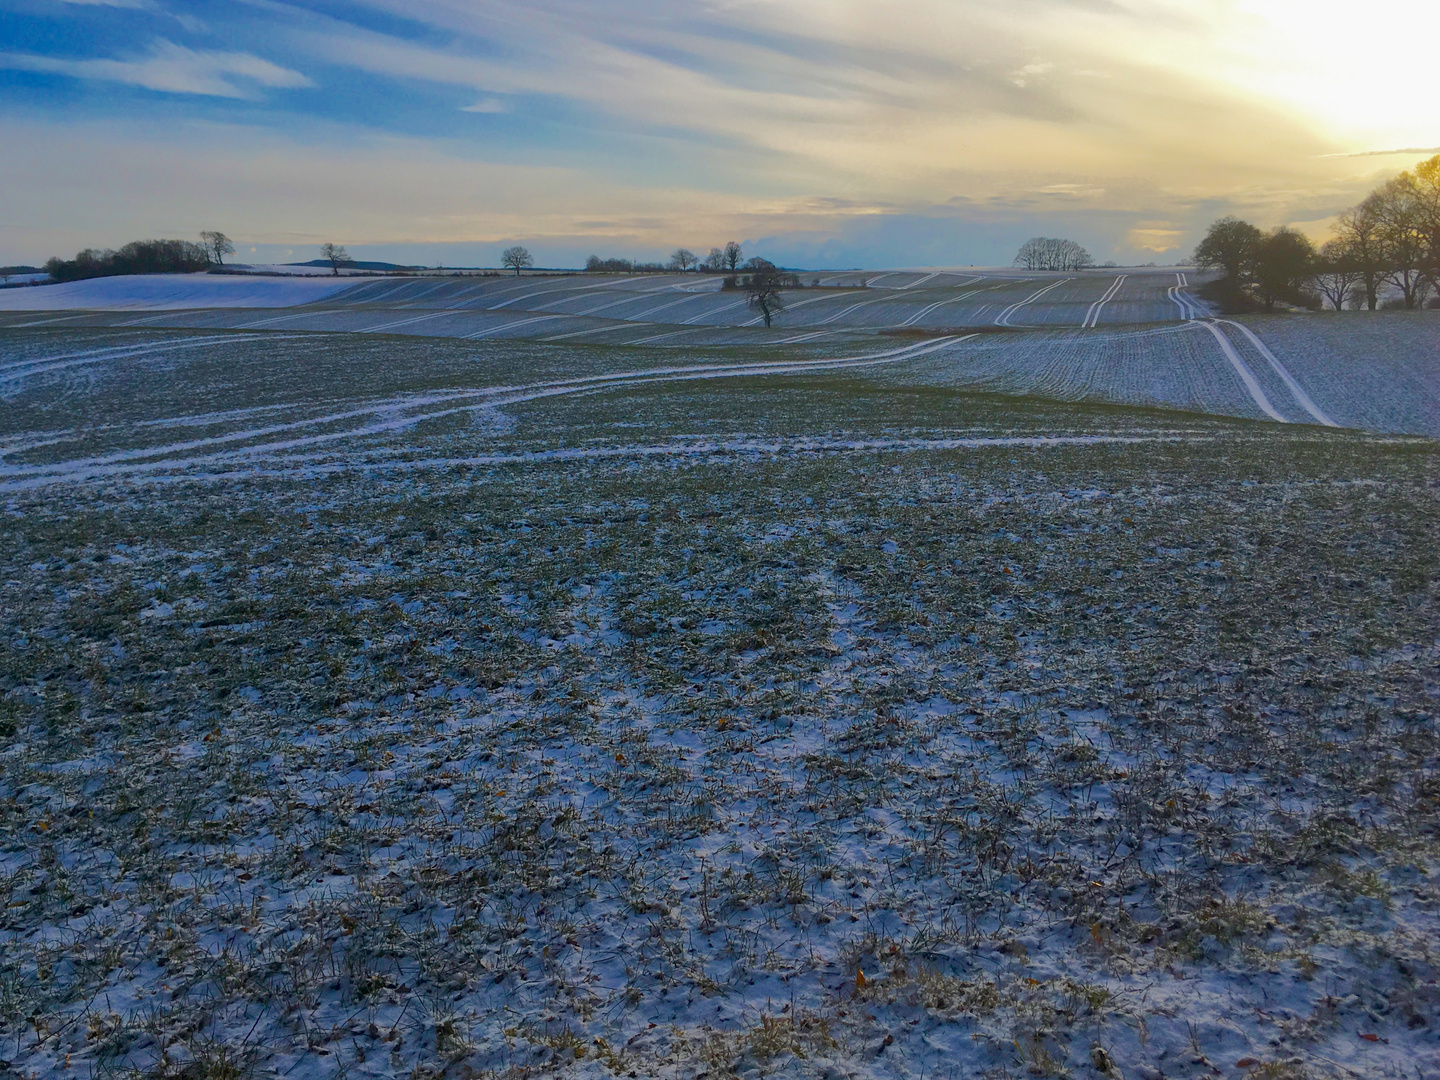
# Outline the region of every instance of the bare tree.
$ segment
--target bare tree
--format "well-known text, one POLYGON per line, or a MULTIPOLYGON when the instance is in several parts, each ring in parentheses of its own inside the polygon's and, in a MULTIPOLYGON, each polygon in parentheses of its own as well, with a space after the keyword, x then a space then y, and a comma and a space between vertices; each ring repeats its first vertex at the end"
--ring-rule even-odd
POLYGON ((795 276, 786 274, 765 259, 753 258, 748 265, 749 273, 745 283, 748 307, 762 317, 767 328, 771 326, 773 316, 784 311, 786 306, 780 291, 784 286, 795 284, 795 276))
POLYGON ((1440 294, 1440 154, 1416 166, 1414 174, 1414 188, 1416 203, 1425 237, 1425 254, 1423 268, 1434 291, 1440 294))
POLYGON ((234 254, 236 249, 233 243, 223 232, 215 231, 200 231, 202 244, 216 265, 223 265, 224 256, 234 254))
POLYGON ((738 268, 742 257, 742 249, 739 243, 733 240, 726 243, 723 252, 723 267, 732 272, 738 268))
POLYGON ((1413 309, 1421 304, 1429 287, 1429 280, 1424 267, 1428 251, 1423 209, 1414 177, 1408 173, 1402 173, 1380 187, 1373 195, 1381 245, 1384 255, 1385 279, 1401 291, 1405 309, 1413 309))
POLYGON ((718 272, 724 268, 724 264, 725 258, 724 253, 719 247, 712 247, 709 253, 703 261, 702 266, 706 271, 718 272))
POLYGON ((1362 274, 1357 260, 1344 240, 1337 238, 1328 241, 1323 245, 1315 262, 1313 282, 1324 298, 1329 301, 1336 311, 1340 311, 1356 297, 1358 287, 1362 282, 1362 274))
POLYGON ((1358 205, 1340 214, 1336 229, 1336 240, 1343 245, 1349 259, 1355 267, 1366 307, 1372 312, 1378 307, 1379 289, 1385 277, 1386 255, 1380 222, 1378 197, 1373 194, 1358 205))
POLYGON ((321 258, 331 264, 334 275, 338 276, 339 267, 343 264, 350 262, 350 258, 344 246, 327 242, 321 245, 321 258))
POLYGON ((687 249, 682 247, 675 249, 670 258, 670 268, 682 271, 687 271, 698 265, 699 260, 695 254, 687 249))
POLYGON ((516 276, 520 276, 521 269, 534 266, 532 257, 525 247, 516 245, 506 249, 501 255, 501 266, 514 269, 516 276))

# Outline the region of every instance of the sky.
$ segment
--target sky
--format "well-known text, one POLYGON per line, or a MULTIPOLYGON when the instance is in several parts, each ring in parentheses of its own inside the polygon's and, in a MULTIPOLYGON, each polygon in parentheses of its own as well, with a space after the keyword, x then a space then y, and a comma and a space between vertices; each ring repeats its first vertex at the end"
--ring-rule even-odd
POLYGON ((433 265, 495 265, 504 246, 525 244, 541 266, 578 266, 588 254, 662 260, 679 245, 702 253, 731 239, 782 265, 805 268, 1005 265, 1030 235, 1070 236, 1101 261, 1179 263, 1213 219, 1226 213, 1323 236, 1329 220, 1382 179, 1440 150, 1431 52, 1440 35, 1440 3, 1394 0, 1368 8, 1329 0, 340 0, 0 0, 0 264, 27 263, 142 237, 194 237, 202 228, 226 231, 251 263, 311 259, 325 240, 347 245, 352 256, 433 265))

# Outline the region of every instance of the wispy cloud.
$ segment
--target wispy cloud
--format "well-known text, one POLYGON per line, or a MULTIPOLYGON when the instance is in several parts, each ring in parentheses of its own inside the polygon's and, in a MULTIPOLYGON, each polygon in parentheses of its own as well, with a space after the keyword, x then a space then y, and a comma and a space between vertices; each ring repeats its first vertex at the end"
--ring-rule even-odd
POLYGON ((1440 154, 1440 145, 1430 147, 1413 147, 1383 150, 1373 150, 1339 154, 1323 155, 1327 157, 1361 158, 1368 157, 1403 156, 1422 154, 1440 154))
MULTIPOLYGON (((1375 150, 1363 166, 1339 157, 1350 146, 1408 147, 1435 137, 1426 96, 1411 92, 1422 66, 1385 60, 1386 108, 1373 109, 1377 60, 1356 70, 1301 0, 1207 4, 1179 0, 785 0, 375 0, 319 5, 306 0, 257 0, 203 7, 206 22, 176 21, 180 5, 146 0, 65 0, 64 18, 97 32, 7 41, 0 67, 172 93, 165 113, 215 125, 246 117, 236 143, 275 136, 265 155, 284 182, 244 173, 266 196, 255 205, 293 231, 320 215, 335 240, 541 238, 611 237, 616 245, 707 245, 719 235, 804 236, 818 253, 888 230, 918 245, 934 221, 942 234, 993 237, 1069 228, 1098 251, 1183 250, 1212 216, 1235 211, 1264 224, 1325 219, 1398 162, 1375 150), (441 205, 429 178, 452 175, 460 192, 486 191, 483 211, 459 201, 437 219, 416 209, 441 205), (296 158, 316 158, 326 195, 312 200, 295 188, 296 158), (397 166, 359 150, 393 138, 408 148, 397 166), (108 42, 83 54, 52 45, 60 41, 108 42), (1354 128, 1354 101, 1377 126, 1354 128), (325 84, 316 94, 273 93, 312 85, 325 84), (489 173, 494 163, 531 171, 489 173)), ((146 154, 180 162, 196 156, 194 124, 147 131, 146 154)), ((40 160, 61 157, 59 131, 83 123, 73 96, 30 150, 40 160)), ((1434 0, 1394 0, 1396 21, 1415 29, 1436 26, 1434 0)), ((107 176, 110 205, 151 206, 161 221, 165 206, 107 176)), ((26 110, 44 112, 30 80, 9 80, 26 110)), ((1333 36, 1377 40, 1392 32, 1376 24, 1333 36)), ((1417 30, 1395 47, 1407 57, 1429 39, 1417 30)))
POLYGON ((0 53, 0 68, 61 75, 75 78, 123 83, 161 92, 228 98, 250 98, 256 96, 257 88, 278 89, 300 88, 315 85, 305 75, 245 52, 196 51, 163 39, 156 41, 146 55, 133 59, 75 59, 20 53, 0 53))

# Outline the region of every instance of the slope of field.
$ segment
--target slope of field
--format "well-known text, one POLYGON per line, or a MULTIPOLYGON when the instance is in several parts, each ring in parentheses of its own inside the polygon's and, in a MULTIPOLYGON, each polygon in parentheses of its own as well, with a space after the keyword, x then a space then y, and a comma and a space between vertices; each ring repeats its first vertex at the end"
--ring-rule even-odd
MULTIPOLYGON (((1440 787, 1437 444, 1429 440, 965 391, 935 384, 946 369, 1012 363, 993 350, 1028 341, 1106 340, 1106 330, 869 341, 868 348, 654 349, 353 335, 42 329, 1 331, 0 529, 0 1041, 7 1070, 40 1080, 85 1076, 246 1077, 995 1077, 1430 1076, 1440 1062, 1440 787)), ((1185 350, 1198 388, 1207 332, 1194 327, 1154 338, 1185 350)), ((1032 363, 1030 379, 1064 388, 1052 364, 1032 363)))
MULTIPOLYGON (((722 289, 722 278, 708 275, 572 275, 538 277, 428 276, 363 280, 256 278, 200 275, 115 278, 26 291, 25 301, 4 296, 0 310, 65 309, 163 310, 314 305, 314 310, 295 313, 296 320, 325 329, 436 333, 464 336, 528 319, 528 336, 574 331, 584 323, 561 329, 544 324, 560 317, 597 319, 596 329, 607 334, 616 322, 713 327, 757 326, 761 321, 747 306, 743 292, 722 289)), ((803 276, 801 288, 785 292, 786 308, 774 325, 796 331, 823 332, 905 326, 1085 326, 1100 321, 1172 321, 1183 314, 1165 292, 1177 279, 1171 271, 1131 270, 1114 290, 1118 273, 1092 271, 1070 275, 986 271, 973 273, 915 272, 803 276)), ((169 320, 172 325, 193 325, 194 314, 185 311, 169 320)), ((234 325, 244 325, 243 316, 231 314, 234 325)))
POLYGON ((1304 316, 1249 316, 1236 320, 1251 329, 1304 387, 1319 408, 1343 424, 1378 431, 1424 432, 1440 439, 1440 313, 1430 311, 1357 312, 1304 316))
POLYGON ((211 274, 200 273, 117 276, 12 290, 0 290, 0 311, 103 310, 153 310, 220 307, 241 308, 285 307, 322 300, 352 286, 354 282, 338 277, 275 277, 211 274))

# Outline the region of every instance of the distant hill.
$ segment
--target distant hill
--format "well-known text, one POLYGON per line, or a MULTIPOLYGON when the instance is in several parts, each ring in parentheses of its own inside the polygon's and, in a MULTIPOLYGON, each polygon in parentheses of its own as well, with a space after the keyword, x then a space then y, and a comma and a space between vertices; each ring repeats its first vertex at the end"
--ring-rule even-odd
MULTIPOLYGON (((417 266, 404 265, 378 261, 346 261, 341 264, 342 268, 389 272, 404 271, 416 271, 426 268, 417 266)), ((330 261, 323 259, 315 259, 309 261, 284 264, 290 266, 321 267, 331 267, 330 261)))

